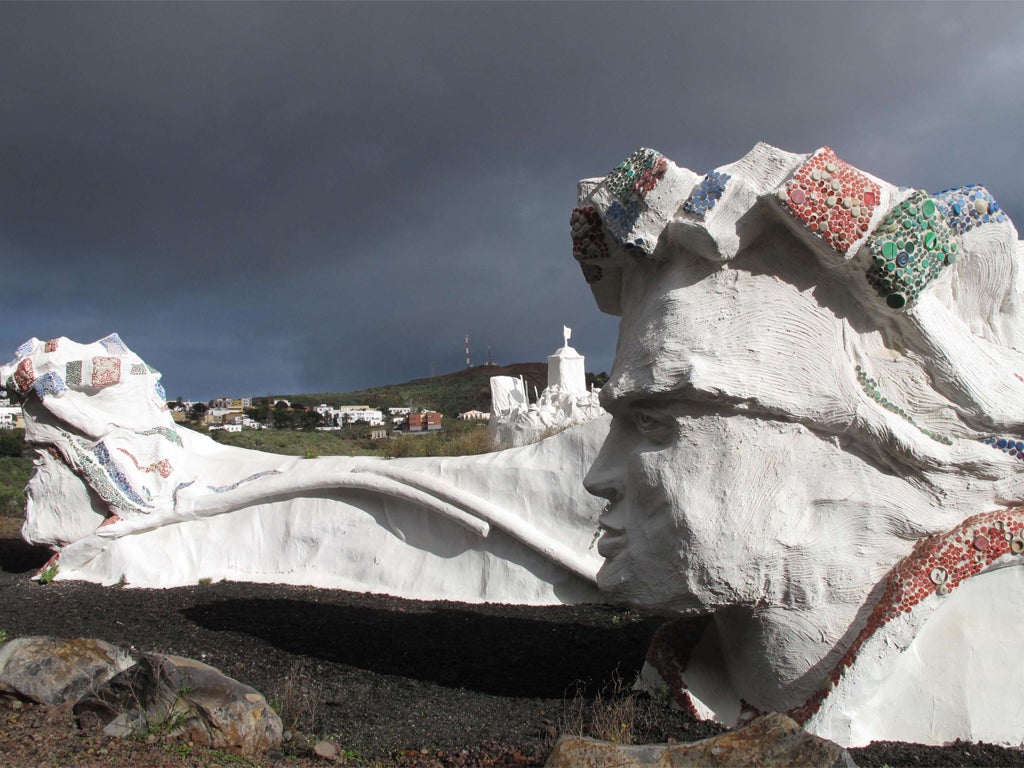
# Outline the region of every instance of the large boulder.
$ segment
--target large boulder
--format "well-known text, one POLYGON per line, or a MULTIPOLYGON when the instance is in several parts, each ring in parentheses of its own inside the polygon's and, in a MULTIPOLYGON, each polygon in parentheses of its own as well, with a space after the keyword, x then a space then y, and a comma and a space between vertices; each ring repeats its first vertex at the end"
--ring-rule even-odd
POLYGON ((73 704, 83 697, 98 690, 112 678, 135 663, 135 659, 127 650, 98 639, 65 639, 42 636, 17 638, 0 645, 0 692, 4 692, 47 705, 73 704))
POLYGON ((546 764, 546 768, 689 768, 791 768, 795 766, 810 768, 856 768, 848 751, 834 743, 808 733, 789 717, 779 713, 771 713, 758 718, 741 728, 707 739, 687 744, 625 745, 576 736, 564 736, 559 739, 546 764))
POLYGON ((281 720, 258 691, 227 676, 211 666, 183 657, 151 653, 143 655, 138 664, 116 676, 94 694, 86 697, 74 707, 82 727, 103 727, 108 734, 124 735, 146 731, 168 736, 181 736, 212 747, 247 754, 263 752, 280 746, 283 730, 281 720))

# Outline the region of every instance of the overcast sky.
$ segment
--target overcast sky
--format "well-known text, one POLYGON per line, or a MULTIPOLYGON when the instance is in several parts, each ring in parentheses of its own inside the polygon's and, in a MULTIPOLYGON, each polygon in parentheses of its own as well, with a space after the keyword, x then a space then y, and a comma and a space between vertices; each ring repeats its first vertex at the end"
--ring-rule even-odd
POLYGON ((26 338, 64 336, 87 343, 116 330, 131 348, 163 373, 168 395, 196 398, 348 390, 445 373, 464 366, 464 335, 470 334, 474 365, 485 361, 488 345, 499 363, 543 360, 560 342, 564 323, 591 371, 611 368, 617 320, 599 313, 571 255, 568 223, 578 178, 603 175, 637 147, 650 146, 699 173, 732 162, 761 140, 801 153, 828 143, 844 159, 890 182, 934 191, 971 182, 985 184, 1017 223, 1023 221, 1024 5, 968 3, 655 3, 191 3, 5 3, 0 3, 0 353, 5 361, 26 338))

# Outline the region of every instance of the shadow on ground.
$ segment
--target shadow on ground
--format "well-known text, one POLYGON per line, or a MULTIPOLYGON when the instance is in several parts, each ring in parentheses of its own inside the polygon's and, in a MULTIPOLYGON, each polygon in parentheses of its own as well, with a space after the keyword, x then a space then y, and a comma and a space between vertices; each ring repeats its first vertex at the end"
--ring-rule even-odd
POLYGON ((516 607, 507 607, 511 615, 492 615, 446 607, 413 612, 364 606, 327 604, 287 599, 227 599, 183 609, 184 616, 205 629, 248 634, 289 653, 302 655, 377 673, 432 682, 450 688, 463 688, 493 695, 532 698, 561 698, 581 681, 591 696, 617 673, 625 680, 635 679, 650 640, 663 618, 623 619, 607 627, 585 622, 547 621, 514 615, 516 607))
POLYGON ((0 570, 7 573, 18 574, 39 570, 53 554, 47 547, 39 545, 30 545, 21 538, 11 537, 0 537, 0 570))

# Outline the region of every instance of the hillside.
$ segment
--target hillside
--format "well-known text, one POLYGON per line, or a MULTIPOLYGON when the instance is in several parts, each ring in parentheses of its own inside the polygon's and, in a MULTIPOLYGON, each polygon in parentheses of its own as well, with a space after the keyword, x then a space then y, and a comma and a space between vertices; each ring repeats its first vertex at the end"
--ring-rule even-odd
POLYGON ((383 386, 348 392, 334 392, 288 395, 279 395, 291 402, 310 407, 323 403, 332 404, 366 404, 373 408, 402 406, 435 410, 447 416, 454 416, 461 412, 475 409, 488 412, 491 404, 490 381, 491 376, 522 376, 526 382, 532 397, 533 388, 544 389, 547 383, 547 363, 520 363, 501 366, 483 365, 430 378, 419 379, 401 384, 383 386))

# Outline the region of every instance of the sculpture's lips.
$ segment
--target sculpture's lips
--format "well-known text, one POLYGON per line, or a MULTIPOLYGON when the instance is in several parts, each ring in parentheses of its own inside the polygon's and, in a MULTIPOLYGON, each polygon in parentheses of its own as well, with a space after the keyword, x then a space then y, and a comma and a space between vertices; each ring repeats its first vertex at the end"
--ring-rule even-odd
POLYGON ((626 536, 624 531, 619 529, 613 529, 602 524, 599 526, 603 529, 603 533, 597 545, 597 550, 600 555, 606 559, 612 557, 624 548, 626 544, 626 536))

